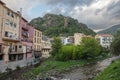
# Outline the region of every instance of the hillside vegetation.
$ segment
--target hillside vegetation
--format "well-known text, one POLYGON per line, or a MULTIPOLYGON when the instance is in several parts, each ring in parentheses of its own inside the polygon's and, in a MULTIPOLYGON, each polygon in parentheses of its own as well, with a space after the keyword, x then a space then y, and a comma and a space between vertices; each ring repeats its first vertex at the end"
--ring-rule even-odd
POLYGON ((66 17, 62 15, 48 14, 44 15, 43 17, 39 17, 32 20, 31 20, 29 24, 33 25, 34 26, 43 32, 43 34, 44 34, 50 37, 59 36, 70 36, 77 32, 83 33, 87 35, 95 35, 95 32, 87 27, 87 25, 82 23, 79 23, 78 20, 76 20, 70 17, 66 17))

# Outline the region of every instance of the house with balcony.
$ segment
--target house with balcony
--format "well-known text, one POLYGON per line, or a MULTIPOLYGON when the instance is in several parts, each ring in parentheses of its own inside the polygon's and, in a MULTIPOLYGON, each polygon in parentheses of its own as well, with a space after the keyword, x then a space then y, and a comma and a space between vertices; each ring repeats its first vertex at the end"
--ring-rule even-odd
POLYGON ((3 18, 4 12, 3 14, 4 9, 5 3, 4 4, 1 0, 0 2, 0 63, 3 62, 4 62, 4 58, 3 47, 2 34, 2 26, 3 28, 2 24, 3 26, 2 20, 3 22, 3 18))
POLYGON ((110 46, 113 40, 113 36, 110 34, 97 34, 95 37, 95 38, 99 43, 102 47, 109 48, 110 48, 110 46))
POLYGON ((3 58, 5 63, 8 63, 10 61, 14 61, 23 59, 21 57, 21 55, 22 53, 19 47, 20 44, 18 43, 20 42, 19 35, 19 29, 20 15, 9 8, 3 3, 0 1, 0 25, 1 23, 0 28, 0 34, 1 32, 0 37, 1 35, 0 39, 1 49, 3 51, 1 51, 4 55, 4 57, 3 58))
POLYGON ((19 34, 20 42, 22 46, 21 46, 23 50, 24 55, 24 59, 28 59, 33 58, 33 40, 34 32, 34 28, 32 26, 28 25, 28 21, 24 18, 22 17, 21 16, 20 21, 19 34))

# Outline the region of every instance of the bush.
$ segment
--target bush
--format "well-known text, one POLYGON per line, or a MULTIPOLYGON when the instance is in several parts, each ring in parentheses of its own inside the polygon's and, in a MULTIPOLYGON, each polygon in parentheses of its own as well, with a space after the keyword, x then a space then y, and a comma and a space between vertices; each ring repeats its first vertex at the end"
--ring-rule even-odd
POLYGON ((12 69, 7 67, 6 70, 9 74, 10 73, 12 72, 12 69))
POLYGON ((76 59, 76 46, 70 45, 65 45, 67 46, 62 46, 62 47, 59 52, 59 53, 56 57, 57 60, 63 61, 72 60, 76 59))
POLYGON ((81 45, 76 46, 74 45, 65 45, 60 48, 58 54, 55 56, 56 60, 65 61, 69 60, 73 60, 88 59, 93 59, 99 56, 101 51, 101 48, 97 41, 93 38, 90 38, 86 37, 88 38, 83 38, 81 45))
POLYGON ((90 37, 84 37, 82 40, 82 42, 80 46, 82 48, 81 51, 81 55, 83 59, 89 59, 94 58, 100 55, 101 49, 100 45, 99 44, 94 38, 90 37))
POLYGON ((16 66, 16 70, 20 70, 22 68, 20 66, 16 66))

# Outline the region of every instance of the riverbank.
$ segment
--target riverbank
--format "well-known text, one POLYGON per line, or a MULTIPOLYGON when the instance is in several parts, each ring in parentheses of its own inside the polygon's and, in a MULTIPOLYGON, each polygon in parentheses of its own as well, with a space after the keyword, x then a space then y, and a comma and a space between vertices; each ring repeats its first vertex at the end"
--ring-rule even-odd
POLYGON ((68 61, 64 62, 58 61, 55 60, 50 58, 51 59, 48 59, 39 64, 38 63, 38 67, 34 67, 33 65, 30 66, 30 70, 29 68, 26 68, 19 70, 14 71, 8 74, 6 78, 4 75, 4 79, 1 80, 34 80, 38 79, 39 80, 40 78, 44 79, 43 78, 53 77, 51 78, 57 78, 57 80, 66 79, 70 78, 70 80, 85 79, 87 80, 88 79, 92 79, 95 75, 96 77, 96 72, 97 74, 101 71, 95 69, 98 67, 99 68, 97 65, 99 62, 99 64, 104 61, 106 60, 102 60, 106 58, 99 58, 91 60, 81 60, 75 61, 77 60, 68 61))
POLYGON ((112 61, 112 64, 108 66, 105 70, 98 75, 94 80, 120 80, 120 75, 119 77, 120 73, 120 59, 118 60, 112 61))

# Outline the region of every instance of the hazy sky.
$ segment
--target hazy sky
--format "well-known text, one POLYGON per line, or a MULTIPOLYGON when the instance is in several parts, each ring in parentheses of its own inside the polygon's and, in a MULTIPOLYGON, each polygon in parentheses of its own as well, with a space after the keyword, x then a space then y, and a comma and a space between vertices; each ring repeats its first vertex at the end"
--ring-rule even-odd
POLYGON ((23 10, 23 16, 29 21, 33 18, 37 17, 41 17, 45 15, 47 13, 62 14, 66 16, 71 16, 73 18, 78 19, 79 22, 82 22, 88 25, 89 28, 94 29, 103 29, 113 26, 111 25, 119 24, 120 22, 120 0, 2 0, 6 5, 15 11, 18 11, 21 7, 23 10))

